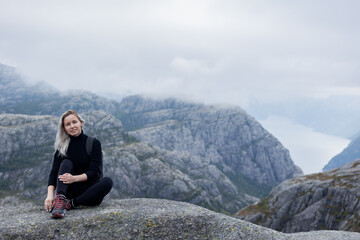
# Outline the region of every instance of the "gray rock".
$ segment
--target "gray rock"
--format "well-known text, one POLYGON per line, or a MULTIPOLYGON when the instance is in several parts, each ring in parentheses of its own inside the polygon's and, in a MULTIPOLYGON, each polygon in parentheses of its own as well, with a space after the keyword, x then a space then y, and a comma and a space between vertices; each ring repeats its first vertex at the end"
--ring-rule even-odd
POLYGON ((239 192, 230 179, 214 166, 203 163, 196 157, 189 156, 185 154, 176 153, 163 150, 144 143, 133 143, 125 146, 106 150, 106 160, 104 165, 105 175, 113 177, 115 189, 119 189, 112 194, 117 197, 142 197, 163 198, 190 202, 196 204, 218 211, 224 210, 229 212, 234 211, 238 208, 254 200, 246 198, 243 194, 239 192))
POLYGON ((360 231, 360 193, 360 160, 358 160, 344 166, 344 167, 321 173, 308 175, 294 178, 285 182, 274 188, 268 196, 259 203, 255 205, 249 206, 238 213, 239 218, 284 232, 292 232, 309 231, 325 229, 333 230, 360 231))
POLYGON ((80 208, 69 211, 64 219, 58 220, 50 219, 49 215, 39 206, 14 207, 6 204, 1 206, 0 225, 0 239, 172 239, 244 239, 248 240, 271 239, 293 239, 322 239, 327 240, 334 239, 351 240, 360 238, 360 233, 327 231, 293 234, 285 234, 218 213, 187 203, 157 199, 129 199, 127 200, 106 200, 100 206, 92 208, 80 208))

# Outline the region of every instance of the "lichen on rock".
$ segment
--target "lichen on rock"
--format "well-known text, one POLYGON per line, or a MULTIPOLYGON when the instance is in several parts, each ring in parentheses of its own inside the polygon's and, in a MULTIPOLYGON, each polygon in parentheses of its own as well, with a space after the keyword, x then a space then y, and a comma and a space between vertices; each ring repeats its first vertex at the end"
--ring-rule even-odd
POLYGON ((0 208, 1 213, 0 220, 0 239, 170 239, 245 239, 249 240, 270 239, 294 239, 312 239, 308 236, 317 236, 317 239, 339 239, 346 240, 359 239, 360 233, 322 231, 314 233, 292 234, 285 234, 247 222, 188 203, 159 199, 137 199, 115 200, 106 200, 98 207, 87 207, 79 208, 69 211, 64 219, 58 220, 51 219, 48 213, 40 206, 29 204, 25 206, 23 201, 18 207, 10 203, 13 199, 8 198, 0 208))

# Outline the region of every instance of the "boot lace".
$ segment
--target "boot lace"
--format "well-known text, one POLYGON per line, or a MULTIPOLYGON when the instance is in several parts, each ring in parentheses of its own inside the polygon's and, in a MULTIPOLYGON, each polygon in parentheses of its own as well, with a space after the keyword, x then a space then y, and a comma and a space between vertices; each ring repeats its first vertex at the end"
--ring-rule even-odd
POLYGON ((65 208, 66 202, 67 204, 65 197, 63 196, 57 196, 54 203, 54 208, 52 209, 57 210, 59 210, 65 208))

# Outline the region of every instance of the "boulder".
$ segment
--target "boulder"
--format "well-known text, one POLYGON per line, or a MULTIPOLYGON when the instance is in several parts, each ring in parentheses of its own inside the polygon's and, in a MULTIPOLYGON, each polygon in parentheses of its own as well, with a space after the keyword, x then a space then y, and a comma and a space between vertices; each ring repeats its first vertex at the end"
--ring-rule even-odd
MULTIPOLYGON (((253 224, 194 205, 188 203, 159 199, 128 199, 124 200, 105 200, 100 206, 91 208, 85 207, 69 211, 64 219, 56 220, 50 218, 48 213, 40 206, 25 204, 21 201, 14 204, 3 204, 0 208, 2 213, 0 217, 0 239, 165 239, 245 239, 249 240, 270 239, 334 239, 351 240, 360 238, 360 233, 326 231, 295 234, 285 234, 253 224)), ((9 202, 15 202, 10 197, 9 202)))

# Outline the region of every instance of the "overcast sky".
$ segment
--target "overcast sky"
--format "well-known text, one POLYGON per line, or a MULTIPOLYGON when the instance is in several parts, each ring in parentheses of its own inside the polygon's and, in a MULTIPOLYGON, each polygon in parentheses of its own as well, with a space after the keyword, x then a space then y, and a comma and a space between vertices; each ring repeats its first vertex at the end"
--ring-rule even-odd
POLYGON ((30 81, 45 81, 60 89, 84 89, 96 92, 115 92, 122 95, 145 93, 160 95, 181 96, 211 103, 230 103, 239 105, 246 109, 250 101, 255 99, 261 102, 282 102, 297 98, 325 98, 336 94, 360 96, 360 51, 359 45, 360 0, 303 0, 299 1, 281 0, 248 1, 234 0, 160 1, 78 0, 74 1, 22 0, 0 0, 0 62, 15 67, 30 81))

